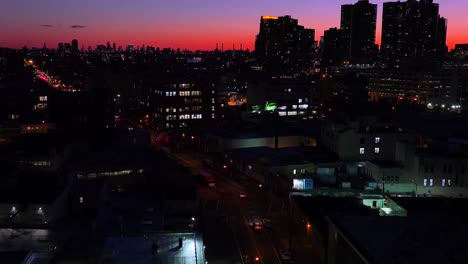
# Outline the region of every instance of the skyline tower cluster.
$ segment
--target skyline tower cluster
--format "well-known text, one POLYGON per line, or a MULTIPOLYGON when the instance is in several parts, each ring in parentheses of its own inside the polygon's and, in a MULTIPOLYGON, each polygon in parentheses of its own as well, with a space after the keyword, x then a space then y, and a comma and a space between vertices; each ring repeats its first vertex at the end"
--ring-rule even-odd
POLYGON ((260 30, 255 43, 255 53, 261 64, 276 68, 284 68, 299 66, 304 66, 311 63, 315 49, 315 29, 308 29, 303 26, 298 24, 298 20, 294 19, 290 16, 262 16, 260 23, 260 30))
POLYGON ((333 28, 325 31, 321 49, 324 65, 363 64, 374 64, 378 62, 390 68, 398 68, 409 63, 414 63, 418 60, 425 64, 434 65, 443 63, 444 55, 449 51, 446 45, 447 27, 447 19, 439 15, 439 4, 433 3, 433 0, 409 0, 405 2, 387 2, 383 4, 383 15, 380 54, 376 42, 376 29, 377 5, 371 3, 367 0, 360 0, 352 5, 343 5, 341 11, 341 29, 333 28))

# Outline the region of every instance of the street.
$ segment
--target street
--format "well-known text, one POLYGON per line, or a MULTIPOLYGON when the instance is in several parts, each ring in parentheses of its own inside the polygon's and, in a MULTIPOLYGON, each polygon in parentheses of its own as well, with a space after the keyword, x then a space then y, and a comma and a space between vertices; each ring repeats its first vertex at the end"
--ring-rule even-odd
POLYGON ((195 175, 202 170, 212 173, 216 180, 216 188, 210 188, 202 183, 198 188, 198 193, 202 203, 203 231, 206 248, 206 257, 209 263, 288 263, 283 261, 280 254, 280 249, 289 248, 291 242, 294 255, 294 263, 322 263, 323 257, 317 246, 313 246, 314 239, 311 239, 313 227, 296 219, 291 224, 289 215, 287 200, 279 198, 268 191, 261 188, 254 182, 246 180, 242 181, 235 177, 223 175, 222 170, 215 170, 205 167, 202 163, 201 154, 197 153, 197 159, 193 154, 178 152, 170 155, 180 163, 190 168, 195 175), (271 227, 263 226, 263 230, 254 230, 252 224, 254 220, 262 222, 264 217, 271 220, 271 227), (243 198, 238 197, 241 192, 246 193, 247 197, 243 198), (292 239, 290 239, 290 229, 292 233, 292 239))

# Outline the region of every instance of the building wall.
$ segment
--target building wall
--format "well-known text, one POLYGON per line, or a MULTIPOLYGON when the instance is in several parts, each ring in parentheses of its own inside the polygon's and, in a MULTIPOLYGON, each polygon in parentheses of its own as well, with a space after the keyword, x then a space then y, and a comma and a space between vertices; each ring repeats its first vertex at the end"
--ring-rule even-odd
POLYGON ((342 161, 376 160, 395 161, 400 161, 405 159, 404 152, 402 152, 401 146, 397 146, 399 141, 411 139, 411 135, 404 132, 392 131, 374 132, 371 127, 367 132, 366 129, 360 132, 359 124, 353 123, 342 125, 337 125, 333 123, 327 123, 322 129, 322 143, 330 150, 336 153, 342 161))
POLYGON ((299 178, 307 178, 316 173, 316 164, 312 163, 307 163, 309 164, 299 164, 295 165, 279 166, 271 167, 269 171, 274 175, 278 173, 281 175, 286 176, 290 179, 299 178))
POLYGON ((325 262, 328 264, 340 264, 344 263, 351 264, 367 264, 369 263, 357 250, 347 239, 339 230, 333 222, 327 217, 329 230, 328 235, 327 261, 325 262))
MULTIPOLYGON (((212 138, 219 143, 212 142, 211 145, 215 147, 219 152, 232 149, 252 148, 257 147, 266 147, 275 148, 275 137, 248 138, 242 139, 223 138, 219 137, 212 138)), ((282 136, 278 138, 278 148, 295 147, 305 145, 314 145, 315 139, 311 138, 306 138, 302 136, 282 136)))
POLYGON ((153 113, 155 124, 167 129, 186 129, 198 123, 216 118, 216 88, 213 83, 206 81, 192 81, 184 83, 177 82, 160 84, 152 90, 151 101, 146 103, 153 113))
POLYGON ((379 101, 383 99, 390 99, 398 101, 407 101, 418 104, 424 104, 433 107, 444 105, 447 107, 460 104, 460 99, 463 98, 463 92, 466 88, 466 84, 467 74, 466 70, 452 69, 444 69, 439 71, 428 71, 418 72, 391 70, 370 70, 363 73, 369 77, 369 101, 379 101))
POLYGON ((441 153, 440 155, 429 155, 421 153, 414 153, 415 149, 407 145, 408 151, 407 156, 401 167, 393 168, 382 168, 371 162, 366 162, 366 168, 368 175, 372 176, 378 184, 380 189, 392 194, 405 193, 412 193, 424 196, 466 197, 468 194, 468 158, 462 155, 449 155, 441 153))

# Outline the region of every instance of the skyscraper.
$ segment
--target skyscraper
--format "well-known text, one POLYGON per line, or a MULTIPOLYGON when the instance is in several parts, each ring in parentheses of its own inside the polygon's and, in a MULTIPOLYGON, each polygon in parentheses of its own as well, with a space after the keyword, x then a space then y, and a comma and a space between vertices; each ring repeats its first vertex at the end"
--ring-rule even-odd
POLYGON ((323 43, 320 45, 323 51, 322 58, 322 64, 325 66, 342 65, 347 58, 349 46, 347 44, 347 31, 343 29, 331 28, 324 32, 323 43))
POLYGON ((78 52, 79 48, 78 44, 78 40, 77 39, 73 39, 71 43, 71 48, 72 52, 78 52))
POLYGON ((305 29, 304 26, 298 25, 298 20, 290 17, 292 16, 284 16, 280 17, 274 16, 262 16, 260 23, 260 30, 255 43, 255 52, 257 57, 262 64, 271 69, 278 70, 287 70, 295 68, 311 65, 314 52, 315 40, 315 29, 305 29))
POLYGON ((420 61, 425 61, 424 63, 430 61, 440 63, 446 50, 446 34, 447 20, 439 15, 439 5, 430 0, 409 0, 406 2, 390 2, 384 3, 383 11, 382 34, 382 45, 381 50, 383 62, 390 67, 399 67, 405 64, 420 61))
POLYGON ((377 4, 369 4, 369 0, 359 0, 358 2, 352 5, 342 5, 341 12, 341 28, 344 34, 343 38, 347 49, 347 56, 351 63, 363 64, 367 64, 375 62, 378 48, 375 43, 376 37, 377 4))

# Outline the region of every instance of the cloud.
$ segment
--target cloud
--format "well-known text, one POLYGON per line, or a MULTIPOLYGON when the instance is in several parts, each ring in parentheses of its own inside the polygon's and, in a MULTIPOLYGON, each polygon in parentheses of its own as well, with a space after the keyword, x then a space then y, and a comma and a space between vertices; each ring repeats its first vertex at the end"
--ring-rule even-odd
POLYGON ((47 24, 43 24, 39 26, 44 27, 50 28, 48 27, 54 27, 54 25, 47 24))
POLYGON ((87 26, 81 25, 71 25, 70 28, 77 29, 81 28, 85 28, 87 26))

